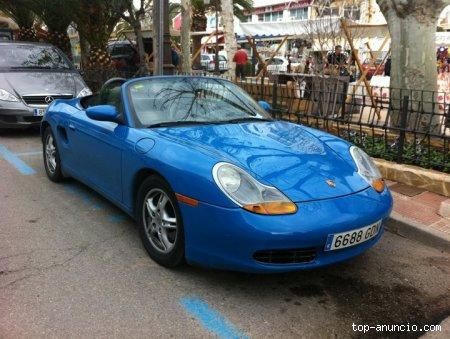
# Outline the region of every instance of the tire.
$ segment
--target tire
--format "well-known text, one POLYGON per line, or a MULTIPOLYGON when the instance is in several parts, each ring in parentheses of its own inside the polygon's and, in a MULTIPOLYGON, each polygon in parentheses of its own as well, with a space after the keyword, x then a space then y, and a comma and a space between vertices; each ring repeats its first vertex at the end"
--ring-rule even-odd
POLYGON ((184 229, 180 211, 175 195, 168 183, 163 179, 155 174, 147 178, 141 185, 138 192, 136 204, 136 219, 138 223, 141 240, 150 257, 160 265, 171 268, 184 264, 184 229))
POLYGON ((63 175, 61 169, 61 164, 60 157, 56 140, 52 131, 50 127, 47 127, 44 132, 43 141, 43 153, 44 165, 47 176, 51 181, 55 182, 59 182, 63 180, 63 175))

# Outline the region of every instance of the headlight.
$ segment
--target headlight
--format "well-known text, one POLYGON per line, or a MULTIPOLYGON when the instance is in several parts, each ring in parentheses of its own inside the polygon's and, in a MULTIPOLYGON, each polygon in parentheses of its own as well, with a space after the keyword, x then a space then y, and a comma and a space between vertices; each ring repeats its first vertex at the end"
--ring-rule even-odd
POLYGON ((20 100, 17 97, 5 90, 1 89, 0 90, 0 101, 18 102, 20 100))
POLYGON ((358 169, 358 172, 361 177, 378 192, 382 192, 385 188, 385 184, 380 172, 376 166, 371 158, 362 150, 355 146, 351 146, 350 151, 351 155, 358 169))
POLYGON ((84 97, 92 95, 92 91, 87 87, 84 88, 78 93, 77 98, 82 97, 84 97))
POLYGON ((224 162, 220 162, 215 165, 213 169, 213 178, 220 189, 234 202, 241 207, 253 213, 270 215, 291 214, 297 212, 297 206, 276 188, 262 184, 240 168, 234 165, 224 162))

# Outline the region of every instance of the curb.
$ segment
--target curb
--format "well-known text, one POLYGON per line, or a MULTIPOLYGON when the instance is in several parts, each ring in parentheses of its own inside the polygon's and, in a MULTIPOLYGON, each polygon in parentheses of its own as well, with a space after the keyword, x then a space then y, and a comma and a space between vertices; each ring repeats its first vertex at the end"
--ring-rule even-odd
POLYGON ((437 230, 431 229, 430 227, 424 226, 417 222, 404 217, 392 210, 390 218, 387 223, 386 229, 392 233, 424 244, 450 253, 450 234, 445 233, 437 230))
POLYGON ((427 169, 412 165, 396 163, 382 159, 377 158, 373 158, 383 177, 384 178, 389 180, 424 189, 428 191, 448 197, 450 197, 450 174, 433 170, 427 169))

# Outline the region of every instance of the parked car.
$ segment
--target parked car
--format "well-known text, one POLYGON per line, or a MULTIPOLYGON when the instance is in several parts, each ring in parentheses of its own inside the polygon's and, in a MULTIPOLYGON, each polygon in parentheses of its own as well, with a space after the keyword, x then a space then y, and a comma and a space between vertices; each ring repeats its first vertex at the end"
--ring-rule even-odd
POLYGON ((0 41, 12 41, 13 39, 13 33, 11 29, 7 29, 3 28, 5 29, 0 29, 0 41))
POLYGON ((136 220, 143 243, 151 258, 161 265, 172 267, 188 262, 216 268, 255 272, 279 272, 318 267, 349 259, 362 253, 374 245, 381 237, 392 206, 391 195, 374 163, 361 149, 335 136, 297 124, 274 120, 239 86, 222 78, 208 77, 167 76, 138 78, 130 80, 116 79, 96 95, 80 99, 57 101, 49 107, 41 128, 45 170, 49 179, 57 183, 65 176, 74 177, 101 193, 136 220))
MULTIPOLYGON (((215 54, 202 54, 201 57, 201 66, 204 70, 212 72, 215 71, 215 54)), ((224 72, 228 70, 228 63, 226 57, 220 54, 219 55, 218 57, 219 61, 219 68, 220 72, 224 72)))
POLYGON ((27 127, 40 124, 47 106, 56 99, 68 99, 90 95, 91 92, 74 66, 60 50, 49 44, 17 42, 0 42, 0 128, 27 127))
POLYGON ((137 71, 139 63, 139 56, 138 52, 136 48, 132 43, 127 40, 123 41, 115 41, 109 43, 107 49, 111 59, 114 68, 121 71, 128 71, 133 72, 137 71))
MULTIPOLYGON (((271 73, 286 73, 288 69, 288 66, 289 62, 287 58, 280 56, 276 56, 271 59, 266 57, 265 61, 267 65, 266 67, 268 72, 271 73)), ((301 63, 296 62, 296 60, 291 60, 291 71, 297 68, 300 64, 301 63)), ((260 66, 258 62, 256 69, 260 70, 260 66)))
POLYGON ((376 59, 375 64, 371 65, 370 59, 366 59, 362 64, 362 68, 363 72, 367 70, 368 68, 367 76, 366 74, 366 79, 369 80, 375 75, 383 75, 385 70, 385 64, 382 64, 383 59, 376 59), (378 67, 378 72, 377 70, 378 67))

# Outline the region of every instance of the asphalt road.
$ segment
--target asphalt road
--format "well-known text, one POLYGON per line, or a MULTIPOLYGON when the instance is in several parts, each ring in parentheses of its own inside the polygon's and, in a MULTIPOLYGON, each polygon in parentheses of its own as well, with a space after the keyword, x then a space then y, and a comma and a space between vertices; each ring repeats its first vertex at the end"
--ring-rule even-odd
MULTIPOLYGON (((64 336, 77 337, 95 336, 138 337, 178 337, 189 338, 219 336, 236 336, 261 338, 278 337, 351 337, 363 336, 363 332, 354 332, 351 325, 405 324, 416 325, 437 324, 450 315, 450 259, 448 254, 386 232, 382 240, 376 247, 352 261, 318 270, 279 275, 256 275, 210 270, 188 266, 172 271, 159 266, 148 258, 133 222, 118 209, 87 187, 72 180, 59 184, 52 183, 44 175, 40 140, 37 132, 0 133, 0 338, 64 336)), ((378 332, 373 329, 364 335, 391 337, 400 333, 378 332)), ((401 334, 417 338, 420 332, 409 332, 401 334)))

